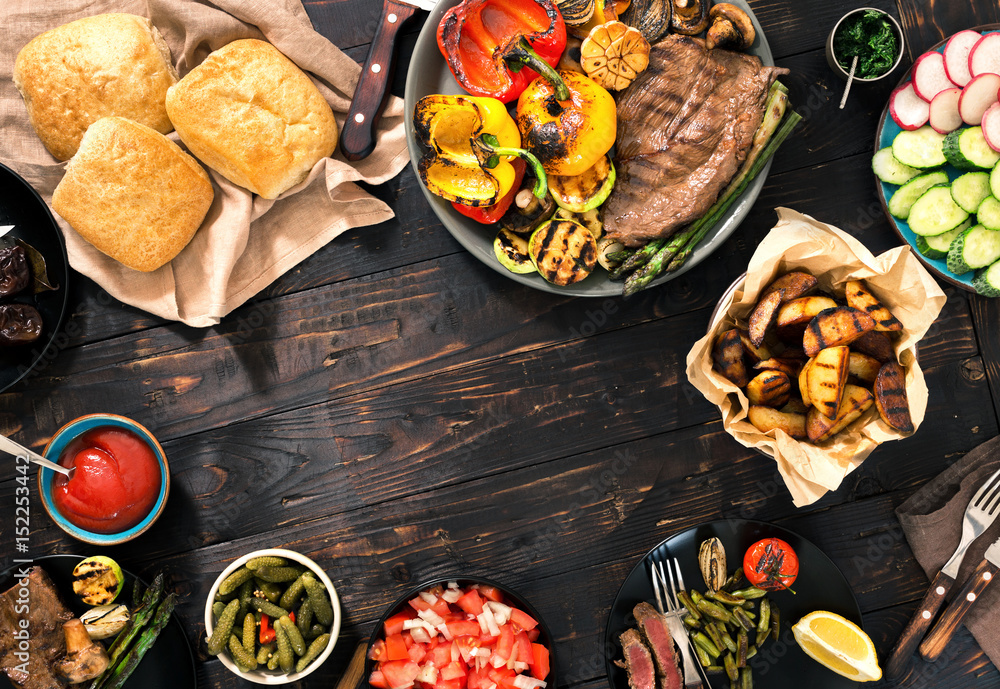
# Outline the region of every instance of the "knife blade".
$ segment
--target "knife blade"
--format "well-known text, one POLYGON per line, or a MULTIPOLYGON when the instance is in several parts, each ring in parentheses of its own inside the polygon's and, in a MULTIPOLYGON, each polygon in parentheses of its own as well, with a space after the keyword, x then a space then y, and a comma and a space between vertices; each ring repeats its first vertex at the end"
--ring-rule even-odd
POLYGON ((402 27, 421 10, 433 10, 438 0, 384 0, 381 18, 357 84, 351 106, 340 137, 341 149, 348 160, 357 161, 367 157, 375 148, 375 129, 386 103, 389 85, 394 71, 396 42, 402 27))
POLYGON ((936 624, 919 647, 920 654, 926 660, 935 661, 943 651, 961 623, 964 617, 1000 570, 1000 538, 985 551, 984 559, 973 572, 945 610, 936 624))

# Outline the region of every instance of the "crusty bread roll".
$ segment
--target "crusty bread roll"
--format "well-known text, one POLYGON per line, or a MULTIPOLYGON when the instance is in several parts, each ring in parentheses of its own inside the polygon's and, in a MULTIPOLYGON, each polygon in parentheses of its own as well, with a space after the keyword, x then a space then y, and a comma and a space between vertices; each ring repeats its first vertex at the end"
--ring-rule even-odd
POLYGON ((166 103, 169 116, 182 141, 196 157, 231 181, 265 198, 272 199, 303 180, 317 162, 333 153, 338 139, 337 127, 331 108, 305 73, 269 43, 253 39, 242 39, 228 44, 210 55, 168 91, 166 103))
POLYGON ((163 133, 171 132, 172 126, 165 110, 166 91, 178 80, 167 45, 148 19, 136 15, 112 13, 82 18, 46 32, 32 39, 18 54, 12 78, 26 104, 31 124, 47 149, 59 160, 67 160, 75 153, 87 128, 98 119, 108 116, 127 117, 163 133))
POLYGON ((77 153, 67 165, 65 175, 53 193, 52 206, 80 235, 102 252, 133 269, 146 272, 155 270, 171 260, 187 245, 201 224, 215 196, 209 176, 196 160, 158 131, 124 118, 109 117, 100 119, 87 130, 77 153))

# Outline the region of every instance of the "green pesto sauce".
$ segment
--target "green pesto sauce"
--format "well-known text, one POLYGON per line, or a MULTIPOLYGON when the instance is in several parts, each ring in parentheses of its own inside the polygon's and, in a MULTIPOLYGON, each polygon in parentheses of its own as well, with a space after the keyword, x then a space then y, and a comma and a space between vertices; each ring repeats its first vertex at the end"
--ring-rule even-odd
POLYGON ((892 67, 899 52, 899 40, 893 26, 883 13, 869 10, 850 17, 843 22, 834 37, 834 53, 839 64, 849 73, 854 56, 858 56, 858 64, 854 75, 859 78, 873 78, 884 74, 892 67))

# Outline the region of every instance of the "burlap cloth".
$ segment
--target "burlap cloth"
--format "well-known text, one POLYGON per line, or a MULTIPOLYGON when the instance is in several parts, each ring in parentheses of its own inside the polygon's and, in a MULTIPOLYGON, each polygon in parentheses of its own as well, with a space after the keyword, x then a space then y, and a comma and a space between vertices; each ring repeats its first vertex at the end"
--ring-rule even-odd
MULTIPOLYGON (((375 153, 361 162, 348 164, 340 152, 316 165, 307 180, 275 200, 263 200, 211 171, 216 197, 201 228, 187 247, 173 261, 153 273, 143 273, 126 268, 93 248, 56 215, 65 237, 71 267, 96 281, 115 298, 161 317, 197 326, 210 326, 345 230, 388 220, 394 214, 387 205, 363 191, 354 182, 382 183, 396 175, 408 162, 401 99, 392 97, 381 120, 375 153)), ((182 77, 214 50, 241 37, 267 39, 313 78, 342 126, 361 67, 313 29, 301 0, 8 0, 0 5, 0 112, 0 161, 17 171, 49 202, 66 164, 57 162, 45 149, 31 128, 23 102, 12 81, 13 64, 19 50, 37 34, 81 17, 110 12, 125 12, 149 17, 168 43, 177 69, 182 77)))
MULTIPOLYGON (((913 553, 929 579, 936 575, 954 552, 961 539, 964 513, 973 495, 990 475, 1000 468, 1000 435, 975 448, 927 484, 896 509, 896 513, 913 553)), ((964 619, 964 623, 995 666, 1000 667, 1000 635, 996 621, 1000 615, 1000 586, 994 584, 986 589, 964 619)), ((1000 519, 966 551, 952 594, 958 590, 978 564, 983 560, 985 550, 1000 536, 1000 519)))

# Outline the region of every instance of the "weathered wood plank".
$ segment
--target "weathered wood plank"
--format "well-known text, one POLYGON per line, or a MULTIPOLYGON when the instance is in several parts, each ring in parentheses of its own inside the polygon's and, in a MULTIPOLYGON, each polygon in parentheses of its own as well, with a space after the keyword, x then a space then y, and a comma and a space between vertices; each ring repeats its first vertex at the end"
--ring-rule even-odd
POLYGON ((924 0, 898 0, 900 22, 904 32, 911 61, 935 44, 960 30, 980 25, 1000 22, 1000 8, 995 3, 985 2, 928 2, 924 0))
MULTIPOLYGON (((776 58, 781 58, 814 49, 824 45, 827 36, 839 19, 849 11, 854 9, 859 5, 832 2, 828 3, 809 3, 808 8, 794 0, 749 0, 749 5, 763 28, 769 44, 776 58)), ((897 12, 896 4, 890 0, 875 0, 865 5, 885 10, 895 16, 897 12)))
POLYGON ((990 299, 978 296, 970 296, 969 300, 973 322, 983 354, 984 371, 990 387, 993 404, 1000 419, 1000 339, 998 335, 1000 331, 1000 299, 990 299))

